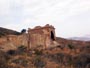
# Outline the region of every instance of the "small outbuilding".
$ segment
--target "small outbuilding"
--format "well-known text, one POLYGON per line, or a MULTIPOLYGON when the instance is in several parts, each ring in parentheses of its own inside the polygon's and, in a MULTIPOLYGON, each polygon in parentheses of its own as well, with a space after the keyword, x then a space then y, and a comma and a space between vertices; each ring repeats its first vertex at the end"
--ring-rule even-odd
POLYGON ((33 29, 30 29, 29 27, 28 32, 28 40, 29 38, 28 42, 29 48, 35 48, 39 46, 42 46, 43 48, 47 48, 55 46, 57 42, 56 41, 55 29, 54 26, 47 24, 48 25, 43 26, 45 27, 37 26, 33 29))

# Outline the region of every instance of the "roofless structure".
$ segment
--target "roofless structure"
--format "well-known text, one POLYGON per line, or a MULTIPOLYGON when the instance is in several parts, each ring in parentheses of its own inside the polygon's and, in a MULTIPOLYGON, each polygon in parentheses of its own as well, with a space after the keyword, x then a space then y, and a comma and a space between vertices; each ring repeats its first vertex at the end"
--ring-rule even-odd
POLYGON ((29 37, 28 44, 30 48, 34 48, 40 46, 42 46, 44 48, 52 47, 54 44, 56 40, 55 29, 52 25, 46 24, 48 25, 43 26, 45 27, 37 26, 35 28, 31 29, 29 27, 28 32, 28 37, 29 35, 28 39, 29 37))

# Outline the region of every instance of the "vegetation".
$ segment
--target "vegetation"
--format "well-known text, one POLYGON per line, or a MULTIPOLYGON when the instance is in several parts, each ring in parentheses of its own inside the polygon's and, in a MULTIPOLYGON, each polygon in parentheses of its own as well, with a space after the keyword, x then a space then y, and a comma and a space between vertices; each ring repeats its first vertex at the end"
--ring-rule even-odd
POLYGON ((35 58, 34 56, 33 62, 32 62, 36 68, 44 68, 46 64, 46 63, 42 58, 41 56, 36 56, 35 58))
POLYGON ((43 53, 43 51, 41 50, 36 49, 34 50, 36 55, 42 55, 43 53))
POLYGON ((74 49, 74 46, 72 44, 68 44, 69 49, 72 49, 70 50, 74 49))
POLYGON ((21 66, 26 67, 27 66, 29 61, 23 58, 20 58, 12 60, 12 63, 14 63, 18 65, 23 65, 21 66))
POLYGON ((26 29, 22 29, 21 34, 26 33, 26 29))
MULTIPOLYGON (((60 44, 60 45, 54 48, 54 47, 43 50, 42 51, 42 47, 44 46, 40 45, 34 49, 27 51, 27 47, 26 47, 23 45, 19 46, 16 50, 10 50, 6 52, 4 52, 0 50, 0 68, 90 68, 90 43, 87 44, 83 46, 84 45, 80 45, 84 42, 79 41, 78 43, 79 43, 78 45, 76 41, 73 42, 73 39, 71 42, 73 43, 71 43, 65 39, 61 39, 60 37, 60 41, 58 37, 57 40, 57 41, 62 44, 60 44)), ((26 29, 22 29, 21 33, 7 29, 3 28, 0 28, 0 37, 8 35, 18 35, 22 34, 26 32, 26 29)))
POLYGON ((67 52, 69 48, 70 51, 70 53, 67 53, 63 51, 64 49, 63 50, 57 47, 57 48, 43 50, 38 48, 39 49, 34 49, 27 52, 27 48, 24 46, 22 45, 15 50, 10 50, 7 52, 0 51, 0 68, 31 68, 29 67, 34 68, 48 68, 53 66, 56 65, 58 66, 52 68, 90 68, 90 52, 88 51, 89 47, 89 46, 84 47, 84 50, 78 53, 79 54, 73 53, 75 52, 71 50, 75 47, 71 47, 73 46, 71 45, 70 44, 68 49, 67 47, 67 52), (49 64, 49 67, 48 66, 49 64))
POLYGON ((0 51, 0 68, 8 68, 8 67, 7 63, 10 58, 10 56, 4 52, 2 51, 0 51))
POLYGON ((7 51, 7 54, 10 55, 15 55, 16 53, 16 51, 14 50, 11 50, 7 51))

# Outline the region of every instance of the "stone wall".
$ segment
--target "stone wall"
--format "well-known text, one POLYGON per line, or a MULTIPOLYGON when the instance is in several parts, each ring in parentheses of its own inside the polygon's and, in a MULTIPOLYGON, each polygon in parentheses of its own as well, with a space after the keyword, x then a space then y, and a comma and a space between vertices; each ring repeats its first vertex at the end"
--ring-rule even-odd
POLYGON ((23 45, 25 46, 29 45, 27 43, 28 39, 27 38, 27 34, 22 34, 24 35, 9 35, 5 37, 0 38, 0 49, 5 51, 13 49, 17 49, 16 48, 23 45))
POLYGON ((0 44, 2 44, 6 42, 7 40, 7 38, 6 37, 2 37, 1 39, 0 37, 0 44))
POLYGON ((30 29, 28 30, 28 34, 30 39, 28 40, 30 41, 29 44, 30 48, 34 48, 40 46, 44 47, 42 48, 47 48, 52 46, 54 40, 55 42, 56 38, 55 33, 55 28, 53 26, 49 25, 45 25, 44 27, 38 26, 34 27, 36 28, 30 29), (51 37, 51 31, 53 34, 53 40, 51 37))
POLYGON ((26 35, 26 33, 19 35, 9 35, 5 37, 1 38, 0 39, 0 46, 2 50, 3 48, 7 50, 10 49, 14 49, 22 45, 23 45, 29 48, 29 49, 32 48, 38 48, 36 47, 40 46, 44 48, 53 47, 55 44, 56 46, 56 39, 55 32, 55 28, 53 26, 46 24, 48 25, 43 26, 45 27, 37 26, 36 27, 32 29, 28 29, 28 33, 26 35))
POLYGON ((16 35, 18 36, 14 35, 10 35, 8 38, 8 41, 11 42, 16 46, 17 46, 17 47, 22 45, 27 46, 27 40, 28 42, 27 34, 24 34, 20 35, 16 35))

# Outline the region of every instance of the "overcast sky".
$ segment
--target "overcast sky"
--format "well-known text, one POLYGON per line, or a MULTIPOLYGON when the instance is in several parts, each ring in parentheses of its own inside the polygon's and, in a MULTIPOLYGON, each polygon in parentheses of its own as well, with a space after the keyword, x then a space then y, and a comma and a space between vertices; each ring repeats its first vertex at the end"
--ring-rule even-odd
POLYGON ((55 26, 56 30, 56 35, 58 36, 67 38, 68 37, 79 36, 90 35, 90 0, 0 0, 0 27, 3 27, 12 29, 20 31, 21 30, 24 28, 27 29, 28 27, 33 28, 35 26, 39 25, 44 26, 46 24, 50 24, 55 26))

